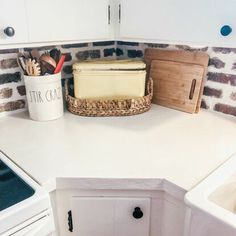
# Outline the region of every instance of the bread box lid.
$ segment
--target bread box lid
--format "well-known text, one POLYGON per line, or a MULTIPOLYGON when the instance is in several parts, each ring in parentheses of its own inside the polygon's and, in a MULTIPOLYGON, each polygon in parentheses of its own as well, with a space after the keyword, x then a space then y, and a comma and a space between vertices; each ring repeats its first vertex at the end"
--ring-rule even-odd
POLYGON ((78 62, 73 64, 73 69, 74 71, 89 70, 143 70, 146 68, 146 64, 142 61, 128 60, 101 60, 97 61, 92 61, 78 62))

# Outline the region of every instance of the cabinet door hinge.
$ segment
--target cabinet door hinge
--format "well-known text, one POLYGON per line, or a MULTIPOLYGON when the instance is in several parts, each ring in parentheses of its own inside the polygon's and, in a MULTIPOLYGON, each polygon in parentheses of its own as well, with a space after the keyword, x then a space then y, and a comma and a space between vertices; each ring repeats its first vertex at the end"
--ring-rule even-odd
POLYGON ((111 7, 112 6, 108 5, 108 23, 110 26, 111 22, 111 7))
POLYGON ((72 213, 70 210, 68 213, 68 230, 71 232, 73 232, 73 226, 72 213))
POLYGON ((119 25, 121 22, 121 4, 119 4, 119 25))

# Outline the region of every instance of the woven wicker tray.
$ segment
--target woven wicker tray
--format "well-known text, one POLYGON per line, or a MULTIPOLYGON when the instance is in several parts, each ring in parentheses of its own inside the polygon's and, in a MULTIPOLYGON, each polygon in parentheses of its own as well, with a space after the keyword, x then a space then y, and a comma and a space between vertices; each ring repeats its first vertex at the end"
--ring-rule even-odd
POLYGON ((81 99, 75 98, 69 94, 69 79, 65 84, 65 94, 66 98, 67 108, 71 113, 82 116, 98 117, 101 116, 127 116, 139 114, 143 113, 147 111, 151 108, 151 102, 153 94, 153 82, 151 78, 150 78, 147 83, 146 95, 144 97, 132 99, 112 100, 97 100, 81 99))

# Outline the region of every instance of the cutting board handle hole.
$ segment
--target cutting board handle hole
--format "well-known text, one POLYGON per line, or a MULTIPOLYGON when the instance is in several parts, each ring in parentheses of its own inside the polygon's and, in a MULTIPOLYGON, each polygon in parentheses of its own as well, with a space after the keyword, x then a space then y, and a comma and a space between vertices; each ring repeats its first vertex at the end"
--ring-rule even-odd
POLYGON ((192 82, 190 91, 189 95, 189 99, 192 100, 193 98, 196 85, 196 79, 193 79, 192 82))

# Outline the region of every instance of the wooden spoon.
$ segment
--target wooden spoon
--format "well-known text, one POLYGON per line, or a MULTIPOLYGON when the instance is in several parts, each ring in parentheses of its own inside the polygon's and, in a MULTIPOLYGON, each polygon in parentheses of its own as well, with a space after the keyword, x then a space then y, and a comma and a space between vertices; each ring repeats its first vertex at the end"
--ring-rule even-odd
POLYGON ((55 70, 57 64, 55 60, 49 55, 47 54, 43 54, 40 58, 40 60, 46 62, 52 66, 54 67, 55 70))
POLYGON ((53 66, 45 61, 42 61, 41 59, 40 63, 41 69, 41 73, 42 75, 49 74, 53 74, 55 69, 53 66))
POLYGON ((21 69, 24 75, 25 73, 26 75, 26 62, 25 64, 26 59, 24 55, 22 53, 18 53, 17 62, 21 69))

